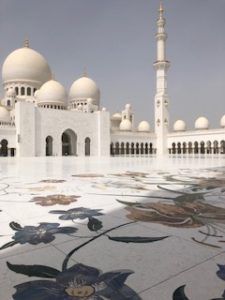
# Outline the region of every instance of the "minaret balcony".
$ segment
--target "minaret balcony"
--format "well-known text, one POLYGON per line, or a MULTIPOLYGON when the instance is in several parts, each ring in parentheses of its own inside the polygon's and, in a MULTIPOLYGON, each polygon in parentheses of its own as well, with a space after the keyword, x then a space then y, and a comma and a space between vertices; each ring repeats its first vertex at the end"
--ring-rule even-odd
POLYGON ((168 70, 170 66, 170 62, 166 60, 162 61, 155 61, 153 64, 153 65, 156 70, 161 69, 165 69, 166 71, 168 70))
POLYGON ((159 32, 155 34, 156 39, 158 40, 162 40, 166 41, 168 36, 167 33, 163 32, 159 32))

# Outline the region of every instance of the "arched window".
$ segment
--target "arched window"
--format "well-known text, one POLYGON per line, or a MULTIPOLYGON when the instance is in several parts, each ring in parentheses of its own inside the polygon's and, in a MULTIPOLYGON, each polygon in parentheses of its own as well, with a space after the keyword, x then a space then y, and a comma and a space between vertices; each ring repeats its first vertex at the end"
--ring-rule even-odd
POLYGON ((134 143, 131 143, 131 154, 134 155, 135 154, 134 143))
POLYGON ((177 147, 177 153, 180 154, 181 154, 181 144, 182 143, 178 142, 177 147))
POLYGON ((148 143, 145 143, 145 153, 147 156, 148 152, 148 143))
POLYGON ((136 143, 136 154, 139 155, 139 143, 136 143))
POLYGON ((31 96, 31 88, 29 86, 27 89, 27 95, 30 96, 31 96))
POLYGON ((198 143, 196 140, 194 143, 194 154, 198 154, 199 152, 198 147, 198 143))
POLYGON ((141 143, 141 150, 140 151, 142 156, 144 153, 144 145, 145 144, 141 143))
POLYGON ((187 150, 187 146, 186 142, 183 142, 183 154, 186 154, 187 150))
POLYGON ((221 151, 220 152, 221 154, 225 154, 225 142, 223 139, 220 144, 221 151))
POLYGON ((211 141, 207 141, 206 146, 206 152, 207 154, 211 154, 212 152, 212 145, 211 141))
POLYGON ((115 149, 115 155, 119 155, 119 142, 116 142, 115 149))
POLYGON ((90 156, 91 150, 91 141, 89 137, 86 137, 85 140, 85 156, 90 156))
POLYGON ((218 154, 219 152, 218 141, 214 141, 213 144, 213 152, 214 154, 218 154))
POLYGON ((11 101, 9 100, 7 100, 7 106, 11 106, 11 101))
POLYGON ((127 141, 126 146, 126 154, 129 155, 130 153, 129 143, 127 141))
POLYGON ((150 151, 150 154, 153 154, 153 144, 151 142, 149 146, 150 146, 150 150, 149 148, 150 151))
POLYGON ((188 145, 188 153, 191 154, 192 152, 192 142, 189 142, 188 145))
POLYGON ((51 136, 47 136, 46 139, 46 156, 52 156, 53 154, 53 138, 51 136))
POLYGON ((22 96, 25 95, 25 88, 23 87, 21 87, 21 94, 22 96))
POLYGON ((202 141, 200 144, 200 152, 201 154, 205 154, 205 143, 202 141))
POLYGON ((121 146, 121 155, 124 155, 125 153, 124 143, 122 141, 121 146))
POLYGON ((172 143, 172 154, 176 154, 176 144, 174 143, 172 143))
POLYGON ((110 145, 110 155, 113 156, 114 154, 114 144, 112 142, 110 145))
POLYGON ((16 95, 19 95, 19 88, 17 87, 15 87, 15 91, 16 95))

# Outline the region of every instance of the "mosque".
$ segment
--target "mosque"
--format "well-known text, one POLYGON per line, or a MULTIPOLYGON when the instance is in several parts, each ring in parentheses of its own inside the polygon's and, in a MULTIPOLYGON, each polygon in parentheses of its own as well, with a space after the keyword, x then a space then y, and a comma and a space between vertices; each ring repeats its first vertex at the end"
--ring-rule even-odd
POLYGON ((156 73, 156 90, 154 102, 155 117, 154 128, 150 127, 149 122, 143 120, 136 128, 134 122, 134 114, 130 104, 126 104, 121 113, 110 114, 100 103, 100 90, 95 82, 85 74, 73 82, 68 94, 62 84, 54 79, 50 68, 45 58, 39 53, 29 47, 28 41, 26 41, 24 47, 16 50, 9 54, 2 65, 2 77, 4 94, 0 103, 0 156, 30 157, 35 156, 63 156, 67 155, 78 156, 144 156, 156 154, 204 155, 225 154, 225 114, 220 120, 221 129, 210 129, 208 119, 201 115, 195 122, 195 130, 188 131, 184 120, 176 120, 171 131, 169 124, 169 97, 167 89, 167 74, 170 64, 166 56, 166 44, 167 36, 165 29, 164 7, 160 4, 156 35, 157 53, 157 58, 153 65, 156 73))

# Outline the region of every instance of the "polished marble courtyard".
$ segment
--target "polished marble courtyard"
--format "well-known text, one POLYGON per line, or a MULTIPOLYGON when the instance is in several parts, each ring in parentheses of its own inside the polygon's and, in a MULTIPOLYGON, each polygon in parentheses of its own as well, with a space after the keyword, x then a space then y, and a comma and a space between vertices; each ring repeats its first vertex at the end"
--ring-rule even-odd
POLYGON ((110 299, 117 300, 128 299, 159 300, 198 300, 225 299, 225 157, 207 158, 182 158, 159 159, 147 157, 143 158, 84 158, 73 157, 25 158, 0 158, 0 279, 1 285, 0 300, 100 300, 110 299))

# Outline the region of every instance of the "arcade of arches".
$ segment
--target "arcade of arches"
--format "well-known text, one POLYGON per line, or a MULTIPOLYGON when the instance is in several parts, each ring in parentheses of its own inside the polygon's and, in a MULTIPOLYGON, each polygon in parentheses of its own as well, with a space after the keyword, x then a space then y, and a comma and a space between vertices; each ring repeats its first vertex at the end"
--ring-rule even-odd
POLYGON ((123 142, 119 143, 120 142, 114 142, 116 143, 111 143, 110 148, 110 155, 113 156, 122 155, 120 156, 127 155, 145 155, 154 154, 156 153, 156 149, 154 148, 152 143, 138 143, 130 142, 132 143, 126 142, 127 143, 123 142))
POLYGON ((225 154, 225 141, 223 140, 221 141, 216 141, 210 142, 212 141, 202 142, 196 142, 198 141, 192 142, 182 142, 172 143, 172 148, 169 148, 169 154, 225 154))

